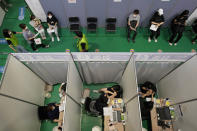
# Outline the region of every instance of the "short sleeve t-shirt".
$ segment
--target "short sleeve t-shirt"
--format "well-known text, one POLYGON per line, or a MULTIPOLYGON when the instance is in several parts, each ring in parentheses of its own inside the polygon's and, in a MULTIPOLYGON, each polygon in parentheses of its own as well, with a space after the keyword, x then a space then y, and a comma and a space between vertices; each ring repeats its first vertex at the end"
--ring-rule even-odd
POLYGON ((140 20, 140 15, 136 15, 136 17, 133 16, 133 14, 130 14, 129 19, 129 21, 132 27, 135 27, 138 21, 139 23, 140 20))
POLYGON ((32 42, 28 39, 34 36, 36 34, 32 33, 29 29, 25 29, 27 30, 23 30, 23 33, 24 39, 28 41, 28 43, 32 42))
POLYGON ((52 18, 47 17, 47 23, 53 26, 56 25, 54 24, 58 22, 58 21, 55 16, 52 16, 52 18))
POLYGON ((165 21, 164 18, 164 16, 162 15, 160 16, 157 11, 153 16, 150 21, 153 22, 160 23, 165 21))

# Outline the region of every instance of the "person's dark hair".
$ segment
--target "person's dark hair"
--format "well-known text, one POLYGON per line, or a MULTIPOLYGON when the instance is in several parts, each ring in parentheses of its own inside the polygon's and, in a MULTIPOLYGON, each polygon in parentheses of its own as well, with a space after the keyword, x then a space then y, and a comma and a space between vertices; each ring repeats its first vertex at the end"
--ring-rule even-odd
POLYGON ((184 10, 181 14, 181 16, 189 15, 189 10, 184 10))
POLYGON ((150 89, 154 92, 155 92, 156 94, 157 90, 155 86, 152 82, 148 81, 146 81, 142 86, 148 89, 150 89))
POLYGON ((139 14, 139 10, 137 9, 132 12, 137 15, 139 14))
POLYGON ((22 29, 25 29, 26 27, 26 25, 22 23, 23 24, 21 24, 18 26, 22 29))
POLYGON ((54 16, 52 12, 49 11, 47 14, 47 16, 50 15, 54 16))
POLYGON ((76 31, 75 33, 78 37, 82 38, 83 37, 83 33, 80 31, 76 31))
POLYGON ((58 127, 58 130, 62 131, 62 127, 58 127))
POLYGON ((66 85, 66 83, 62 85, 62 89, 65 93, 66 89, 67 83, 66 85))
POLYGON ((34 20, 36 17, 33 15, 31 15, 30 18, 30 20, 34 20))
POLYGON ((9 37, 9 33, 8 35, 9 30, 7 29, 3 29, 3 33, 4 37, 7 37, 5 38, 9 37))
POLYGON ((115 85, 111 87, 113 88, 113 90, 117 92, 120 91, 121 88, 120 85, 115 85))
POLYGON ((53 105, 48 105, 47 108, 47 112, 53 111, 52 110, 53 105))

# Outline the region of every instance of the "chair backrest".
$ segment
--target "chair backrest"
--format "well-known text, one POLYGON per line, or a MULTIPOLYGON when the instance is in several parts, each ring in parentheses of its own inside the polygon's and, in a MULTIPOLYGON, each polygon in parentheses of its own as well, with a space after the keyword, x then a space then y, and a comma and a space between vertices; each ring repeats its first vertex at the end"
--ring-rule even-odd
POLYGON ((115 19, 117 18, 107 18, 106 21, 108 23, 114 23, 115 24, 117 20, 115 19))
POLYGON ((97 23, 97 18, 95 17, 88 17, 87 20, 88 23, 97 23))
POLYGON ((79 22, 79 18, 77 17, 69 17, 69 22, 71 23, 75 23, 79 22))

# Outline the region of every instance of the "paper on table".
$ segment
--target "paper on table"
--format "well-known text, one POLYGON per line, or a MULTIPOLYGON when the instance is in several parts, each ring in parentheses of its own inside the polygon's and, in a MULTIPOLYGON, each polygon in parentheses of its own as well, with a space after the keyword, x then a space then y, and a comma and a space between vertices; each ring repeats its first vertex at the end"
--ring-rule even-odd
POLYGON ((104 113, 104 116, 111 116, 112 114, 112 106, 108 107, 104 107, 103 109, 104 113))
POLYGON ((150 30, 157 31, 158 28, 159 27, 153 24, 150 26, 150 30))

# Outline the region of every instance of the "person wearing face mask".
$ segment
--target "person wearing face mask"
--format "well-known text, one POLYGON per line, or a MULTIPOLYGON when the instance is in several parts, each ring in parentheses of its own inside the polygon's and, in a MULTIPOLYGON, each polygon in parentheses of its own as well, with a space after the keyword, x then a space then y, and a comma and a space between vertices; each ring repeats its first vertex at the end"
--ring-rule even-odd
POLYGON ((54 31, 55 35, 56 33, 57 41, 60 41, 60 39, 58 35, 58 26, 57 28, 58 21, 55 16, 54 16, 52 12, 48 12, 47 15, 47 21, 49 28, 47 30, 52 40, 53 43, 54 39, 54 38, 52 34, 54 31))
POLYGON ((174 42, 174 47, 175 46, 176 46, 178 41, 182 38, 182 34, 184 30, 186 24, 186 20, 188 19, 189 12, 188 10, 184 10, 181 14, 177 16, 172 20, 171 27, 172 35, 169 40, 169 45, 172 46, 174 42), (177 39, 174 41, 175 37, 177 39))
POLYGON ((154 37, 155 42, 157 42, 157 40, 160 35, 160 28, 162 24, 163 26, 164 22, 163 9, 159 9, 157 12, 156 11, 150 21, 151 26, 150 27, 150 37, 148 39, 149 44, 154 37))
POLYGON ((16 32, 8 30, 9 29, 4 29, 3 32, 3 34, 7 42, 7 43, 12 50, 19 53, 27 53, 26 49, 24 47, 18 43, 18 39, 16 38, 15 34, 20 34, 20 32, 16 32))
MULTIPOLYGON (((26 41, 30 44, 33 51, 38 51, 37 47, 38 49, 38 47, 35 43, 34 38, 35 40, 36 35, 30 31, 26 25, 24 24, 20 24, 19 26, 22 30, 23 37, 24 37, 26 41)), ((38 46, 44 47, 42 48, 47 48, 50 46, 48 45, 41 44, 38 46)))
POLYGON ((130 40, 130 35, 133 30, 134 33, 132 39, 133 43, 135 43, 135 38, 137 34, 137 28, 139 24, 140 19, 139 10, 135 9, 137 10, 134 10, 132 14, 130 14, 128 21, 128 43, 130 40))
POLYGON ((33 27, 34 27, 34 28, 41 36, 43 40, 46 39, 45 32, 43 27, 41 23, 41 20, 37 18, 33 15, 30 16, 30 20, 29 24, 33 27))

